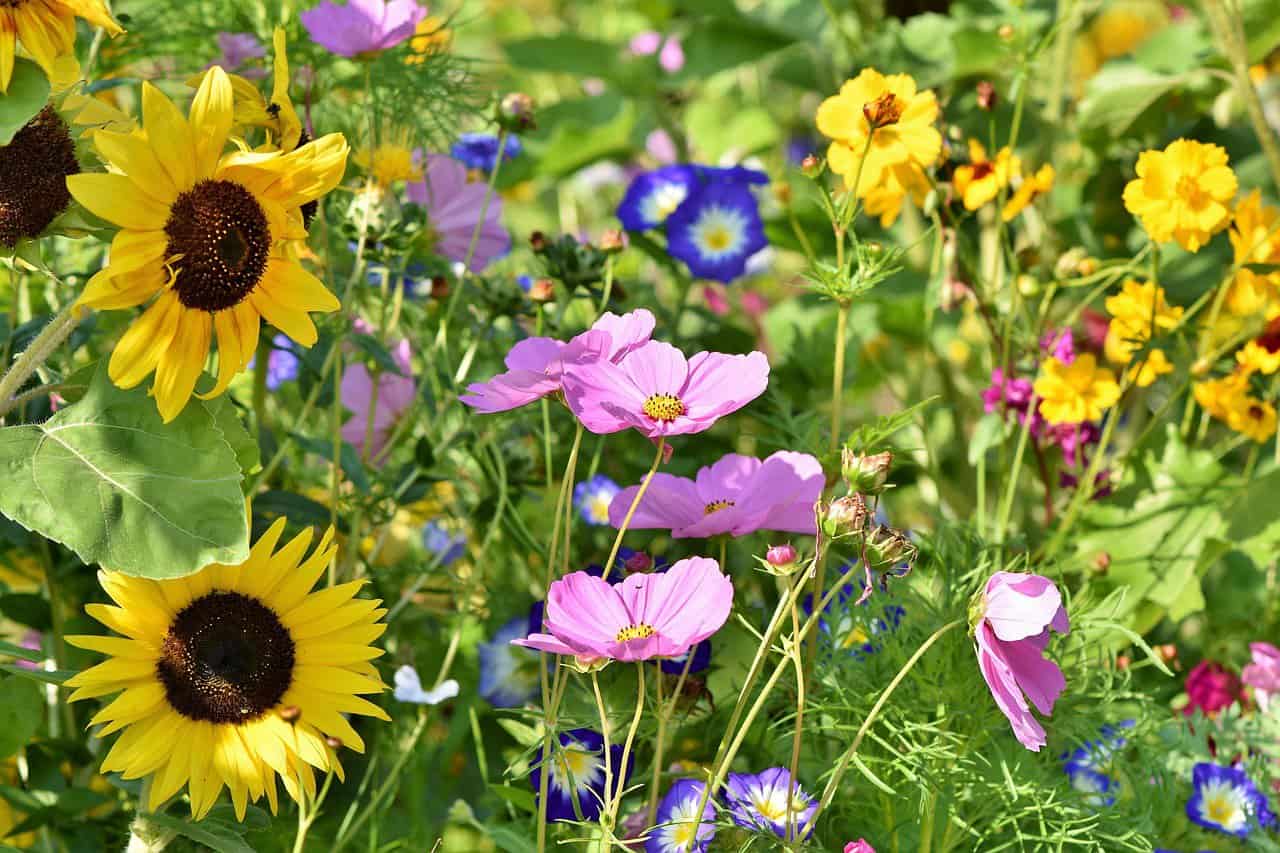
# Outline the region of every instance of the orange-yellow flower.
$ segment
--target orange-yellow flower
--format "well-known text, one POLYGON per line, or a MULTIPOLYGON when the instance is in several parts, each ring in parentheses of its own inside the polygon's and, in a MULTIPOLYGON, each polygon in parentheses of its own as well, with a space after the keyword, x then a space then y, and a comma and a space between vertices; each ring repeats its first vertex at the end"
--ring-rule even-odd
POLYGON ((1105 305, 1112 317, 1105 343, 1105 353, 1109 361, 1119 364, 1127 364, 1141 347, 1155 335, 1172 330, 1178 326, 1183 313, 1183 307, 1168 305, 1164 291, 1156 283, 1127 280, 1119 293, 1107 298, 1105 305))
POLYGON ((1034 393, 1040 398, 1039 412, 1050 424, 1075 423, 1100 419, 1104 410, 1112 406, 1119 400, 1120 390, 1113 372, 1105 367, 1099 367, 1092 353, 1079 354, 1069 365, 1053 357, 1042 362, 1040 374, 1033 384, 1034 393))
POLYGON ((1001 189, 1008 186, 1012 177, 1020 172, 1020 161, 1007 146, 1001 149, 994 160, 989 159, 985 147, 972 137, 968 142, 970 163, 956 167, 953 178, 953 187, 967 210, 976 210, 996 198, 1001 189))
POLYGON ((1145 356, 1128 369, 1128 375, 1131 381, 1138 387, 1147 387, 1151 385, 1161 376, 1173 372, 1173 366, 1160 348, 1153 348, 1145 356))
POLYGON ((1178 138, 1162 151, 1149 150, 1140 154, 1136 167, 1137 178, 1126 185, 1123 196, 1126 209, 1137 217, 1154 242, 1177 241, 1186 251, 1197 252, 1213 235, 1226 227, 1230 219, 1229 204, 1237 189, 1237 178, 1229 166, 1226 151, 1219 146, 1178 138))
POLYGON ((1192 388, 1195 399, 1211 416, 1226 423, 1231 429, 1260 443, 1268 440, 1276 433, 1277 415, 1274 404, 1249 394, 1249 370, 1238 370, 1225 377, 1198 383, 1192 388))

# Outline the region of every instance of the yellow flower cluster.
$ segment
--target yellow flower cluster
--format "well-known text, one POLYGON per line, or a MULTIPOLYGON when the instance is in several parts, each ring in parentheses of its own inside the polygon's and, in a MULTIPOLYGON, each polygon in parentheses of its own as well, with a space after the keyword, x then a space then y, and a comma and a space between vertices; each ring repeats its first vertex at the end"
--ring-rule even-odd
POLYGON ((1165 4, 1159 0, 1113 0, 1105 5, 1074 41, 1071 71, 1078 92, 1082 91, 1084 82, 1091 77, 1109 60, 1132 52, 1148 38, 1168 24, 1169 14, 1165 4))
POLYGON ((1187 251, 1196 252, 1215 234, 1227 227, 1231 218, 1230 203, 1237 191, 1237 178, 1229 166, 1226 151, 1219 146, 1178 138, 1162 151, 1149 150, 1141 153, 1136 166, 1137 178, 1127 184, 1122 195, 1126 209, 1137 217, 1154 242, 1176 241, 1187 251))
POLYGON ((1276 433, 1277 413, 1273 404, 1251 394, 1249 380, 1254 371, 1242 366, 1226 377, 1197 383, 1194 388, 1195 400, 1213 417, 1224 422, 1232 429, 1260 443, 1265 442, 1276 433))
MULTIPOLYGON (((1162 288, 1154 282, 1144 283, 1129 279, 1123 285, 1120 293, 1107 298, 1105 305, 1111 317, 1104 348, 1107 360, 1119 365, 1129 365, 1133 360, 1135 355, 1155 335, 1175 329, 1180 323, 1183 313, 1183 307, 1169 305, 1162 288)), ((1160 376, 1171 372, 1173 368, 1162 349, 1152 348, 1140 363, 1131 367, 1129 371, 1130 379, 1140 387, 1148 387, 1160 376)))
POLYGON ((843 178, 846 188, 863 201, 868 214, 880 216, 881 224, 887 226, 895 221, 908 194, 919 204, 930 187, 924 170, 937 163, 941 153, 942 139, 934 124, 938 117, 938 104, 932 91, 918 91, 914 78, 903 74, 885 76, 870 67, 843 85, 839 93, 826 99, 817 110, 816 121, 819 131, 832 140, 827 156, 829 168, 843 178))
POLYGON ((416 25, 414 36, 409 40, 410 53, 405 59, 406 64, 415 65, 424 63, 428 57, 447 52, 452 44, 453 32, 446 27, 446 20, 439 16, 432 15, 426 17, 416 25))
POLYGON ((1075 423, 1099 420, 1104 410, 1114 405, 1119 400, 1120 390, 1114 373, 1106 367, 1099 367, 1093 353, 1077 355, 1070 364, 1053 357, 1042 362, 1040 373, 1033 385, 1034 392, 1040 400, 1039 411, 1049 424, 1075 423))
POLYGON ((953 178, 953 189, 967 210, 973 211, 995 200, 1004 188, 1016 185, 1016 190, 1003 206, 1002 219, 1008 223, 1025 209, 1034 199, 1052 189, 1056 173, 1051 165, 1046 164, 1030 176, 1023 177, 1021 159, 1007 147, 1000 149, 994 160, 989 159, 985 147, 974 138, 968 142, 970 162, 956 167, 953 178))

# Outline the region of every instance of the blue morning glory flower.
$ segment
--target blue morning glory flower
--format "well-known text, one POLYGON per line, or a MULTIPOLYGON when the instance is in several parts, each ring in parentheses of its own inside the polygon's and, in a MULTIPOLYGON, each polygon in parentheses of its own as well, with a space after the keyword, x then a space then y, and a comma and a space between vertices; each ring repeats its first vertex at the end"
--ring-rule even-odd
POLYGON ((278 334, 271 340, 272 347, 269 353, 267 367, 266 385, 268 389, 274 391, 280 388, 285 383, 296 379, 299 371, 300 360, 292 342, 286 335, 278 334))
POLYGON ((1112 758, 1128 741, 1120 732, 1134 726, 1134 720, 1125 720, 1116 727, 1105 725, 1100 730, 1101 738, 1087 742, 1073 751, 1060 756, 1064 761, 1064 769, 1074 789, 1090 795, 1085 800, 1096 807, 1111 806, 1115 801, 1114 792, 1119 788, 1119 782, 1110 768, 1112 758))
POLYGON ((755 196, 746 184, 714 180, 703 185, 672 213, 666 220, 669 254, 687 265, 693 276, 727 283, 743 274, 748 258, 768 245, 755 196))
POLYGON ((767 174, 762 171, 743 166, 723 167, 696 165, 694 168, 697 176, 703 184, 714 183, 741 185, 763 185, 769 182, 767 174))
POLYGON ((775 767, 756 774, 729 773, 725 787, 725 801, 731 818, 737 825, 751 829, 770 831, 781 839, 786 837, 788 822, 793 826, 793 837, 804 839, 812 829, 811 820, 818 805, 817 800, 811 797, 797 784, 792 782, 789 770, 783 767, 775 767), (788 801, 790 795, 791 817, 788 816, 788 801))
MULTIPOLYGON (((550 821, 571 821, 580 818, 588 822, 598 820, 605 794, 605 775, 603 757, 603 736, 589 729, 580 728, 561 732, 558 738, 560 748, 553 750, 553 760, 546 762, 551 774, 548 784, 547 816, 550 821), (576 798, 578 809, 573 806, 576 798)), ((634 767, 634 755, 630 756, 625 773, 621 772, 623 745, 612 743, 609 756, 612 773, 613 789, 608 795, 615 796, 618 789, 624 786, 634 767)), ((539 792, 543 765, 542 748, 538 747, 533 756, 529 781, 535 793, 539 792)))
POLYGON ((659 804, 656 815, 656 828, 649 833, 645 847, 647 853, 704 853, 716 833, 714 807, 708 797, 699 821, 697 812, 705 791, 705 783, 697 780, 683 779, 673 783, 659 804), (696 842, 695 846, 690 847, 691 842, 696 842))
MULTIPOLYGON (((498 139, 495 135, 482 133, 464 133, 452 146, 450 152, 453 158, 461 162, 470 169, 474 169, 487 173, 495 167, 498 154, 498 139)), ((513 135, 508 135, 503 150, 503 161, 509 161, 520 154, 523 149, 520 139, 513 135)))
MULTIPOLYGON (((870 608, 870 600, 857 605, 862 589, 861 585, 845 584, 831 600, 820 617, 818 626, 822 636, 826 638, 833 650, 845 650, 856 660, 860 661, 877 652, 881 646, 874 638, 898 628, 906 611, 902 606, 895 604, 885 604, 878 613, 870 608)), ((802 604, 806 614, 812 613, 813 597, 808 595, 802 604)), ((840 569, 840 575, 848 572, 851 566, 847 564, 840 569)))
POLYGON ((528 275, 520 275, 516 278, 516 282, 520 289, 525 293, 529 293, 533 283, 533 279, 528 275))
POLYGON ((514 618, 499 628, 489 640, 478 645, 480 678, 478 694, 497 708, 520 707, 539 693, 539 667, 541 655, 535 651, 511 644, 511 640, 520 639, 542 630, 543 603, 539 602, 532 606, 528 615, 514 618))
POLYGON ((1222 766, 1212 763, 1199 763, 1194 766, 1192 782, 1194 791, 1186 806, 1186 814, 1191 821, 1205 828, 1240 837, 1246 837, 1255 826, 1273 829, 1277 824, 1276 814, 1269 807, 1267 800, 1242 769, 1222 766))
POLYGON ((697 644, 687 653, 677 657, 663 658, 658 661, 662 672, 677 676, 681 675, 685 670, 686 663, 692 654, 692 660, 689 664, 688 674, 692 675, 706 670, 709 666, 712 651, 710 638, 697 644))
POLYGON ((695 167, 688 165, 671 165, 638 175, 629 185, 617 210, 617 215, 626 231, 641 231, 659 227, 681 205, 693 190, 697 184, 695 167))
POLYGON ((423 526, 421 534, 423 544, 427 551, 437 556, 440 566, 446 566, 460 558, 465 552, 467 539, 464 533, 450 531, 439 519, 433 519, 423 526))
POLYGON ((606 476, 598 474, 589 479, 577 484, 574 489, 574 502, 583 520, 592 525, 607 525, 609 521, 609 508, 614 496, 620 491, 619 485, 606 476))

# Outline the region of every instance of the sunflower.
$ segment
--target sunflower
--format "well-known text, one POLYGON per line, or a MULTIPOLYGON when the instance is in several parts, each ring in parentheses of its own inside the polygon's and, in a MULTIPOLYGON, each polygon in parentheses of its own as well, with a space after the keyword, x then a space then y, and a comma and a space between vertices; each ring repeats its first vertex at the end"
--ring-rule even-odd
POLYGON ((73 50, 76 32, 75 18, 79 17, 115 36, 123 31, 101 0, 4 0, 0 5, 0 93, 6 93, 12 76, 17 45, 20 44, 50 77, 55 73, 55 60, 73 50))
MULTIPOLYGON (((228 75, 232 85, 234 98, 234 130, 240 131, 252 127, 264 127, 270 134, 268 150, 292 151, 308 141, 299 116, 289 95, 290 71, 287 54, 287 42, 284 28, 276 27, 273 37, 273 83, 271 97, 266 99, 253 82, 239 75, 228 75)), ((189 79, 188 84, 198 88, 212 71, 212 68, 189 79)))
POLYGON ((386 689, 371 661, 383 652, 369 645, 385 631, 381 601, 354 598, 363 580, 311 591, 336 551, 331 527, 309 558, 302 559, 313 536, 309 529, 276 551, 287 520, 281 518, 255 543, 247 560, 238 566, 212 565, 181 579, 153 580, 100 571, 101 585, 118 606, 89 604, 86 612, 124 637, 67 636, 72 645, 109 655, 107 660, 68 679, 72 701, 119 693, 92 718, 90 725, 103 725, 99 737, 124 730, 103 761, 102 772, 121 772, 126 779, 152 776, 148 808, 155 809, 187 785, 193 818, 207 815, 225 784, 239 816, 265 793, 273 813, 277 808, 276 775, 294 800, 315 795, 314 770, 344 774, 336 753, 342 745, 363 753, 364 743, 343 714, 361 714, 389 720, 383 709, 360 696, 386 689))
POLYGON ((109 362, 109 375, 120 388, 135 387, 154 371, 153 396, 166 423, 178 415, 188 401, 203 369, 214 332, 219 351, 217 384, 200 398, 219 396, 254 354, 262 318, 305 347, 318 339, 308 312, 337 310, 340 304, 321 281, 295 262, 287 244, 307 237, 301 208, 331 190, 343 176, 349 148, 342 134, 331 134, 287 152, 224 151, 234 119, 232 85, 222 68, 213 68, 202 80, 187 117, 153 85, 142 84, 143 129, 132 133, 96 132, 95 145, 112 172, 74 175, 66 181, 72 196, 91 212, 121 227, 112 244, 109 265, 90 279, 78 304, 101 310, 131 308, 158 296, 120 339, 109 362))

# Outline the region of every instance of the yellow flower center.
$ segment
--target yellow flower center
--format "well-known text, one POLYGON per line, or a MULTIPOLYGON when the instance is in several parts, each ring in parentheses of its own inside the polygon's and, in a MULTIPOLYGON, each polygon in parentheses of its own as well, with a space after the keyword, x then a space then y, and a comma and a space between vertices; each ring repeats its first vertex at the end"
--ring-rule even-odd
POLYGON ((641 623, 627 626, 618 631, 615 637, 615 642, 622 643, 637 639, 647 639, 655 634, 655 629, 647 624, 641 623))
POLYGON ((644 402, 642 408, 645 415, 654 420, 670 423, 686 413, 686 407, 680 398, 669 394, 658 394, 648 397, 644 402))
POLYGON ((1214 822, 1220 824, 1226 824, 1234 815, 1236 810, 1234 804, 1226 797, 1218 797, 1210 800, 1207 804, 1207 810, 1209 819, 1214 822))
POLYGON ((704 516, 713 514, 727 508, 734 506, 735 502, 733 500, 722 499, 709 502, 704 508, 704 516))
POLYGON ((732 241, 732 235, 725 227, 717 227, 708 230, 704 235, 704 239, 708 248, 719 253, 729 247, 732 241))
POLYGON ((1196 176, 1184 174, 1179 177, 1175 189, 1175 194, 1187 204, 1194 207, 1200 206, 1205 201, 1205 195, 1198 181, 1196 176))

